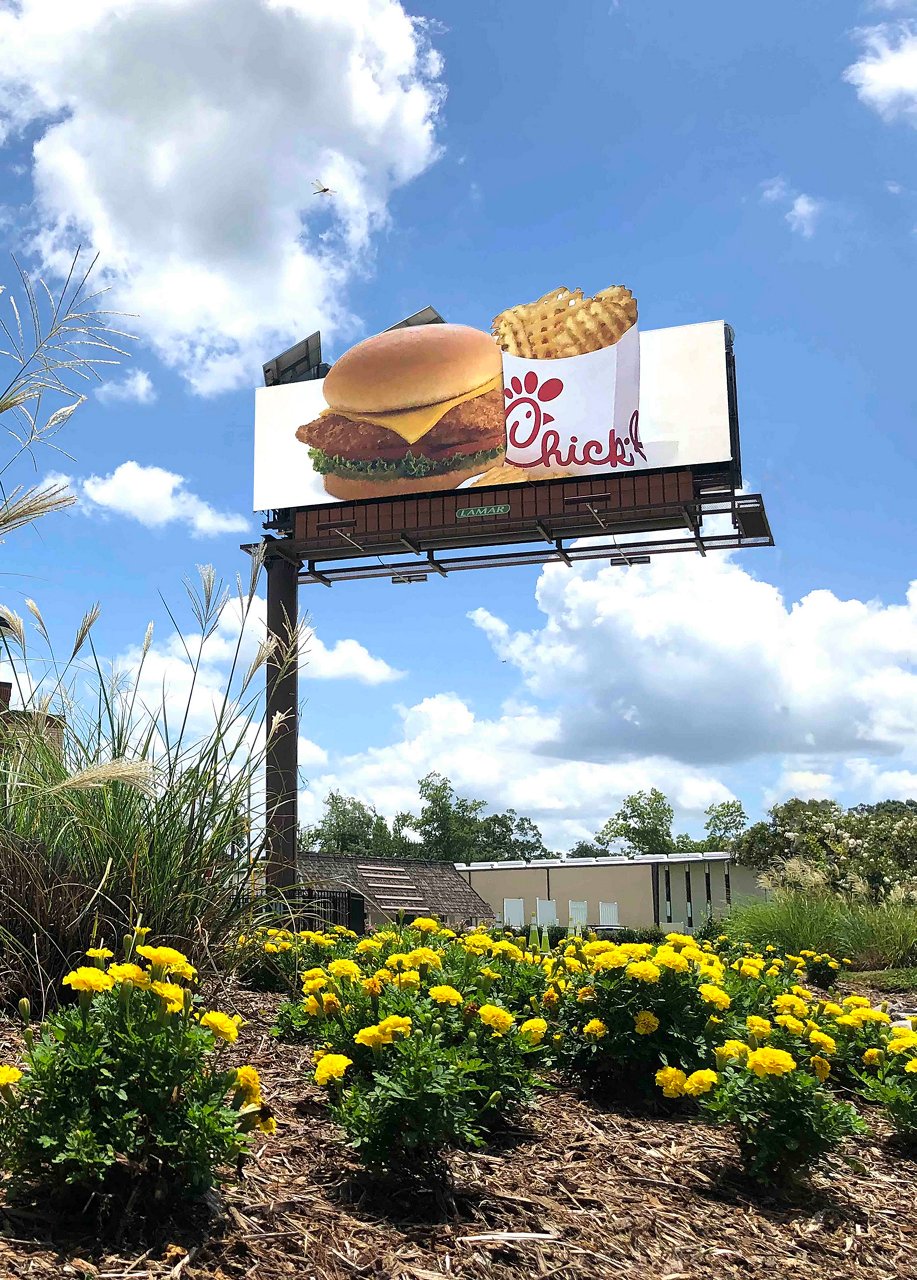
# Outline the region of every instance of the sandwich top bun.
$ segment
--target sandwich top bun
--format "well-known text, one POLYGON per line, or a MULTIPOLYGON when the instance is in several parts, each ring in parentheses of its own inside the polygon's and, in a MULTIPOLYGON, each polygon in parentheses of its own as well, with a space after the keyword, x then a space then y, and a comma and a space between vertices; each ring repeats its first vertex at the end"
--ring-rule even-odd
POLYGON ((325 377, 323 389, 326 401, 332 411, 347 415, 378 414, 437 404, 482 388, 502 373, 502 353, 494 340, 483 332, 467 326, 451 324, 431 324, 387 331, 364 340, 343 354, 325 377))

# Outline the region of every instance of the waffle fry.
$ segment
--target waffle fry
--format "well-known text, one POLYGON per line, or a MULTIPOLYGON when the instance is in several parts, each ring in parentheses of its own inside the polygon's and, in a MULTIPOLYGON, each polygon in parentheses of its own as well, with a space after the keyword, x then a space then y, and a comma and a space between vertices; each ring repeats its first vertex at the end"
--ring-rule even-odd
POLYGON ((637 320, 637 304, 630 290, 623 286, 611 286, 588 299, 581 291, 560 287, 534 302, 509 308, 493 319, 492 333, 501 348, 509 354, 531 359, 563 358, 601 349, 616 343, 637 320))

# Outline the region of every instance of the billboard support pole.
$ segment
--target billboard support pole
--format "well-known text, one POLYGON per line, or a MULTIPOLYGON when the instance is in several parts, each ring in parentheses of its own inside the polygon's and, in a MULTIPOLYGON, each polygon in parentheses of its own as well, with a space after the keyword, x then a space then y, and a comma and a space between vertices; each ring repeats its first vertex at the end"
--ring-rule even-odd
POLYGON ((264 544, 267 585, 267 638, 276 640, 277 652, 266 661, 266 716, 268 736, 265 764, 266 819, 266 881, 269 892, 282 893, 292 888, 297 878, 298 792, 298 767, 297 752, 299 717, 298 694, 298 655, 291 659, 290 646, 297 634, 299 560, 274 549, 274 539, 266 539, 264 544))

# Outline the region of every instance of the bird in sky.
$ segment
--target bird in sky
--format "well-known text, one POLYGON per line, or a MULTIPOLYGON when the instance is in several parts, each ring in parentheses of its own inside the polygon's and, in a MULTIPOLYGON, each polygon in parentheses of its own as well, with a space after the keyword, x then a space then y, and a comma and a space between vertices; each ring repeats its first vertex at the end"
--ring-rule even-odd
POLYGON ((327 186, 320 180, 313 180, 313 184, 314 188, 313 195, 328 195, 335 194, 334 190, 327 186))

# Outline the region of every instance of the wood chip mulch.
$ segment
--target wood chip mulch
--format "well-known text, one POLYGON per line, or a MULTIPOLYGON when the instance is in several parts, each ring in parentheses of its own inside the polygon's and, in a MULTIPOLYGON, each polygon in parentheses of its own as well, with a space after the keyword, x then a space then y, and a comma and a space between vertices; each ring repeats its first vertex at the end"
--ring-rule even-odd
MULTIPOLYGON (((40 1210, 0 1203, 0 1280, 76 1277, 97 1280, 351 1280, 355 1277, 427 1280, 450 1276, 465 1280, 596 1280, 775 1280, 910 1280, 917 1275, 917 1165, 900 1152, 876 1113, 868 1113, 872 1133, 846 1149, 852 1163, 836 1158, 793 1198, 764 1197, 745 1182, 739 1168, 730 1134, 676 1118, 647 1118, 608 1109, 561 1089, 546 1093, 518 1129, 487 1151, 451 1156, 452 1187, 426 1193, 402 1184, 381 1188, 365 1176, 327 1116, 321 1092, 311 1084, 310 1055, 303 1047, 276 1044, 267 1034, 278 997, 238 991, 223 992, 222 1009, 237 1008, 248 1020, 234 1049, 234 1061, 256 1064, 280 1125, 276 1138, 259 1142, 243 1179, 169 1223, 125 1224, 122 1239, 98 1240, 91 1215, 65 1223, 40 1210)), ((13 1035, 8 1023, 0 1028, 0 1048, 8 1049, 13 1035)))

